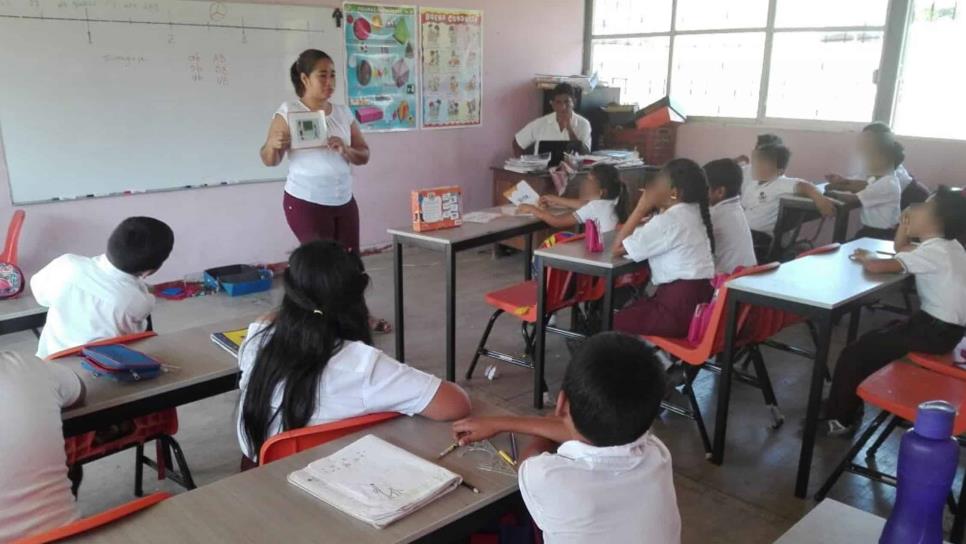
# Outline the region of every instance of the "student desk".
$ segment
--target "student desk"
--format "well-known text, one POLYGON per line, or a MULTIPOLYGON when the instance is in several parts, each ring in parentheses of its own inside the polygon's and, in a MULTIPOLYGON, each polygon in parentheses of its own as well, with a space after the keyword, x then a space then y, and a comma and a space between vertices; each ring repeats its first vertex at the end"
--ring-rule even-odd
POLYGON ((47 309, 39 305, 30 293, 25 292, 16 298, 0 301, 0 334, 5 334, 27 330, 33 330, 39 337, 39 330, 45 325, 47 309))
MULTIPOLYGON (((461 457, 458 450, 437 461, 436 456, 452 442, 451 423, 431 421, 423 418, 402 416, 289 457, 176 496, 135 515, 72 541, 104 544, 138 542, 146 544, 189 543, 308 542, 342 544, 381 544, 418 542, 451 542, 481 528, 509 504, 519 500, 517 477, 478 469, 479 453, 461 457), (376 529, 341 512, 287 482, 287 475, 317 459, 331 454, 368 433, 459 473, 482 493, 476 494, 462 486, 407 517, 383 529, 376 529)), ((474 414, 510 415, 505 411, 474 399, 474 414)), ((508 451, 508 436, 501 435, 491 440, 495 446, 508 451)))
POLYGON ((775 544, 848 544, 877 542, 886 522, 883 518, 830 499, 825 499, 776 541, 775 544))
MULTIPOLYGON (((394 294, 395 358, 401 361, 405 361, 404 338, 403 245, 411 245, 444 253, 446 313, 446 380, 455 381, 455 328, 456 256, 457 252, 484 246, 516 236, 525 236, 524 272, 527 280, 531 279, 532 234, 546 226, 542 221, 530 215, 512 216, 502 216, 487 223, 476 223, 464 222, 461 227, 424 232, 415 232, 410 226, 387 230, 392 237, 394 269, 394 294)), ((500 209, 496 207, 481 211, 500 213, 500 209)))
MULTIPOLYGON (((794 195, 788 195, 780 199, 779 217, 776 224, 781 225, 791 210, 799 212, 801 216, 796 225, 789 230, 796 228, 804 223, 821 217, 813 200, 806 197, 794 195)), ((836 203, 836 212, 833 225, 833 241, 842 243, 846 241, 850 219, 851 211, 860 207, 859 204, 837 200, 833 194, 825 195, 836 203)), ((820 191, 823 191, 821 185, 817 185, 820 191)))
POLYGON ((119 383, 106 378, 97 378, 81 367, 81 357, 66 358, 46 363, 67 365, 83 380, 86 392, 82 403, 62 412, 64 437, 73 436, 138 416, 185 404, 237 389, 240 375, 236 359, 211 341, 210 333, 242 328, 254 320, 252 316, 153 337, 133 343, 130 347, 156 358, 164 364, 174 367, 157 378, 133 383, 119 383))
POLYGON ((726 310, 726 333, 724 350, 720 358, 722 370, 718 385, 716 421, 712 461, 717 464, 723 463, 729 402, 734 360, 734 342, 736 334, 736 317, 739 304, 748 304, 775 308, 791 312, 810 320, 815 324, 818 333, 795 489, 795 495, 803 499, 807 492, 820 403, 833 323, 842 316, 851 314, 847 342, 853 342, 857 334, 861 307, 884 290, 901 285, 907 274, 870 275, 864 272, 860 264, 848 259, 854 250, 860 248, 875 251, 894 252, 893 242, 863 238, 843 245, 837 251, 801 258, 782 264, 777 270, 739 278, 728 282, 729 294, 726 310))
MULTIPOLYGON (((611 247, 617 231, 612 231, 603 237, 604 252, 590 253, 583 242, 557 244, 552 247, 536 250, 535 255, 538 263, 537 316, 544 315, 545 309, 547 268, 551 268, 605 278, 601 330, 608 330, 612 327, 614 286, 616 278, 646 266, 646 261, 639 263, 625 257, 613 257, 611 247)), ((543 407, 542 391, 545 369, 545 342, 546 328, 543 320, 538 317, 535 325, 536 329, 534 372, 534 407, 538 409, 543 407)))

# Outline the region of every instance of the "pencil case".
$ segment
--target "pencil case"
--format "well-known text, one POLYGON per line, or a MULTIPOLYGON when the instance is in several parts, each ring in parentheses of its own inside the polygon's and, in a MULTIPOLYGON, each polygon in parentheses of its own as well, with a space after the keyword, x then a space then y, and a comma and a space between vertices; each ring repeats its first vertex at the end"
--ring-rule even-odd
POLYGON ((381 120, 383 119, 383 111, 379 108, 371 106, 364 106, 355 110, 355 115, 358 122, 363 124, 381 120))
POLYGON ((155 378, 161 374, 162 366, 158 361, 142 353, 122 345, 106 345, 84 348, 80 354, 85 358, 81 363, 82 367, 97 377, 104 376, 119 382, 132 382, 155 378))
POLYGON ((273 274, 270 270, 249 265, 238 264, 209 269, 204 271, 204 284, 211 290, 223 290, 230 296, 237 296, 271 290, 273 274))

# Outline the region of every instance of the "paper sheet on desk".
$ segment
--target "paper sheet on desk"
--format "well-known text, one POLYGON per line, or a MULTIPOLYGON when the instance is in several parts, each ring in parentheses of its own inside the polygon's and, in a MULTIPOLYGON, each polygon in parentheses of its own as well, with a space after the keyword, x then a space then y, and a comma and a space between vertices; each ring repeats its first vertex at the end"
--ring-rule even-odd
POLYGON ((463 222, 480 223, 487 223, 502 216, 501 213, 478 211, 470 212, 463 215, 463 222))
POLYGON ((371 435, 367 435, 333 454, 313 462, 303 469, 289 474, 288 481, 337 509, 377 528, 382 528, 432 502, 459 486, 463 479, 457 474, 371 435))

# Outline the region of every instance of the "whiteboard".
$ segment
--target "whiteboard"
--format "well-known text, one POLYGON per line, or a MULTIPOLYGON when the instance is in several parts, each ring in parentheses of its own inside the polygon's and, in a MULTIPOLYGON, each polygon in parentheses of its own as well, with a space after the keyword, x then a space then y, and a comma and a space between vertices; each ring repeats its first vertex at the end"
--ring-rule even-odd
MULTIPOLYGON (((272 116, 282 101, 295 99, 288 67, 305 48, 319 48, 333 57, 336 67, 345 66, 341 29, 336 28, 332 8, 170 0, 0 0, 0 130, 13 203, 18 204, 236 183, 278 180, 284 177, 284 168, 266 168, 258 157, 272 116)), ((333 102, 344 103, 343 85, 333 102)))

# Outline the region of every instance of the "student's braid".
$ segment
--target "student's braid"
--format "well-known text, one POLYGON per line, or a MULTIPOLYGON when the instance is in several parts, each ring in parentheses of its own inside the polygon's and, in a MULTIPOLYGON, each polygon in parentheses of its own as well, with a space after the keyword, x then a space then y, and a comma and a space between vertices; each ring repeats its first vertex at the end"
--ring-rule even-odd
POLYGON ((670 176, 673 186, 679 190, 679 200, 684 203, 695 203, 699 204, 701 216, 706 229, 712 253, 716 250, 708 198, 708 183, 704 171, 698 164, 690 159, 673 159, 664 167, 670 176))
POLYGON ((710 244, 712 254, 715 254, 715 240, 713 230, 713 226, 710 213, 710 208, 707 195, 705 194, 704 198, 700 199, 699 204, 702 220, 705 225, 707 234, 710 244))

